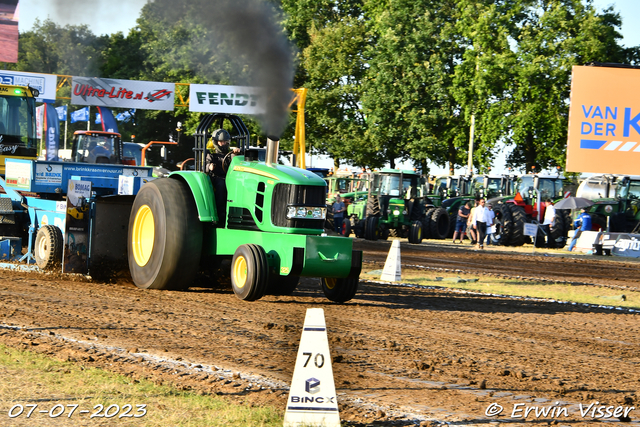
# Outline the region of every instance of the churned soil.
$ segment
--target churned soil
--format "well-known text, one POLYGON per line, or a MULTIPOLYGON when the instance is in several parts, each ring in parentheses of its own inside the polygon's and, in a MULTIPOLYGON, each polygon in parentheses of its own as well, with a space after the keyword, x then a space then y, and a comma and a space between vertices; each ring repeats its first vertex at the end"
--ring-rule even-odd
MULTIPOLYGON (((256 302, 240 302, 228 287, 195 287, 183 292, 138 290, 125 273, 102 280, 88 280, 79 276, 3 271, 0 286, 0 343, 52 355, 59 358, 201 392, 216 394, 234 401, 258 406, 271 404, 284 410, 305 315, 307 308, 324 308, 341 419, 351 425, 433 425, 444 423, 479 425, 500 421, 515 425, 526 422, 589 425, 603 421, 596 407, 608 406, 624 408, 606 420, 640 423, 640 312, 629 310, 465 293, 456 291, 361 281, 357 297, 345 304, 333 304, 324 298, 318 279, 304 279, 292 296, 267 296, 256 302)), ((616 259, 516 253, 495 248, 476 252, 468 247, 429 243, 418 245, 401 244, 403 269, 437 269, 485 276, 522 277, 625 289, 638 288, 638 263, 616 259)), ((381 269, 389 249, 389 242, 356 242, 356 248, 364 250, 364 261, 381 269)))

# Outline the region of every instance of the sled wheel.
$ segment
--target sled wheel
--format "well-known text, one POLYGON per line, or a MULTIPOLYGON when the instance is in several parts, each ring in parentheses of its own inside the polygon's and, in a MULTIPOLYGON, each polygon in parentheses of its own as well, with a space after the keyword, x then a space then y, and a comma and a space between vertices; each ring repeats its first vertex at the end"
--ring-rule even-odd
POLYGON ((62 231, 58 227, 51 225, 46 225, 39 228, 36 236, 34 253, 37 266, 43 270, 48 270, 60 265, 62 257, 63 241, 62 231))
POLYGON ((414 221, 411 225, 411 227, 409 231, 409 243, 416 244, 420 244, 422 241, 422 223, 419 221, 414 221))
POLYGON ((326 297, 331 301, 341 303, 351 300, 355 295, 357 291, 359 280, 358 278, 321 278, 322 289, 326 297))
POLYGON ((142 186, 135 199, 129 220, 128 241, 128 257, 131 276, 136 286, 145 289, 185 289, 192 282, 199 268, 202 246, 202 225, 198 218, 194 200, 187 184, 179 180, 170 178, 159 178, 142 186))
POLYGON ((267 291, 269 278, 269 273, 266 254, 262 247, 254 244, 243 244, 237 248, 232 259, 231 268, 231 277, 232 287, 235 294, 239 299, 247 301, 254 301, 259 299, 265 295, 267 291))

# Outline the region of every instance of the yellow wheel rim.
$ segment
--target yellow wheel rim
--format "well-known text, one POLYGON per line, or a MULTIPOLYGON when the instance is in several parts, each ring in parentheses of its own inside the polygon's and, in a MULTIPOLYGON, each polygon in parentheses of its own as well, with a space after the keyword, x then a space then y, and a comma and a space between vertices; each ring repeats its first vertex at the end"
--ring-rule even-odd
POLYGON ((134 220, 132 236, 132 250, 135 261, 139 266, 145 266, 148 262, 153 251, 155 236, 155 222, 151 208, 147 205, 143 205, 138 210, 134 220))
POLYGON ((335 278, 324 278, 325 284, 328 289, 334 289, 337 283, 337 279, 335 278))
POLYGON ((47 255, 47 249, 48 245, 47 243, 47 239, 43 238, 42 238, 39 243, 36 250, 38 255, 40 259, 45 259, 47 255))
POLYGON ((242 256, 238 256, 235 261, 233 268, 233 272, 236 285, 238 288, 242 288, 245 286, 247 279, 247 264, 246 259, 242 256))
POLYGON ((417 236, 418 240, 422 239, 421 238, 422 233, 422 229, 420 226, 418 229, 417 236))

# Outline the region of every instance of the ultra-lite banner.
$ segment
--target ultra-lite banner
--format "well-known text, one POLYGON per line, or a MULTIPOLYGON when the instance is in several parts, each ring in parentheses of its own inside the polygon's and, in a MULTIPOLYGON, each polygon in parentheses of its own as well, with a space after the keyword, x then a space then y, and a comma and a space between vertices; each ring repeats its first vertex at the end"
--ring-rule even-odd
POLYGON ((638 165, 640 161, 640 69, 587 66, 573 66, 572 78, 566 170, 572 172, 629 174, 638 175, 638 165))
POLYGON ((78 77, 73 77, 71 103, 76 105, 103 106, 111 108, 131 108, 157 110, 174 110, 175 83, 138 81, 114 79, 78 77))
POLYGON ((40 92, 38 97, 36 99, 37 102, 44 102, 51 103, 55 102, 56 97, 57 79, 57 75, 47 74, 43 74, 4 70, 0 70, 0 83, 9 85, 28 86, 36 89, 40 92))
POLYGON ((194 112, 217 113, 256 115, 264 114, 266 110, 265 105, 266 103, 261 88, 240 86, 216 85, 190 84, 190 97, 189 110, 194 112))

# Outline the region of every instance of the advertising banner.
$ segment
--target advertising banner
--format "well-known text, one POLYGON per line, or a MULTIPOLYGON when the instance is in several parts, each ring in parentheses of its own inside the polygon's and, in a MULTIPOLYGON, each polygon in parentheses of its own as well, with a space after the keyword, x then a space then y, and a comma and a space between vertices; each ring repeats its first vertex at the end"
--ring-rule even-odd
POLYGON ((77 273, 86 274, 88 270, 89 228, 90 213, 89 206, 89 201, 91 194, 91 181, 68 180, 68 185, 67 202, 66 209, 67 209, 64 239, 63 268, 63 273, 77 273))
POLYGON ((86 107, 75 111, 71 113, 71 122, 72 124, 77 122, 88 121, 89 119, 89 109, 90 108, 86 107))
POLYGON ((612 250, 612 254, 618 256, 637 258, 640 258, 640 235, 636 234, 622 234, 618 235, 612 250))
POLYGON ((118 128, 116 120, 113 115, 110 109, 105 107, 97 107, 98 111, 98 115, 100 119, 98 123, 102 124, 102 130, 106 132, 118 132, 118 128))
POLYGON ((58 161, 58 151, 59 147, 60 131, 58 113, 53 105, 49 104, 45 104, 45 131, 46 137, 45 141, 46 153, 46 161, 58 161))
POLYGON ((570 105, 566 171, 571 172, 592 173, 637 174, 640 157, 640 83, 640 69, 587 66, 574 66, 572 73, 571 100, 570 105))
POLYGON ((156 110, 174 110, 175 83, 154 82, 99 78, 73 77, 71 103, 77 105, 100 106, 115 108, 134 108, 156 110))
POLYGON ((39 97, 35 99, 38 102, 47 102, 51 103, 55 102, 56 96, 57 76, 50 74, 42 74, 14 71, 0 70, 0 82, 3 84, 25 86, 29 86, 36 89, 40 92, 39 97))
POLYGON ((266 110, 265 105, 265 99, 260 88, 253 87, 218 85, 190 84, 190 99, 189 110, 194 112, 217 113, 256 115, 264 114, 266 110))

